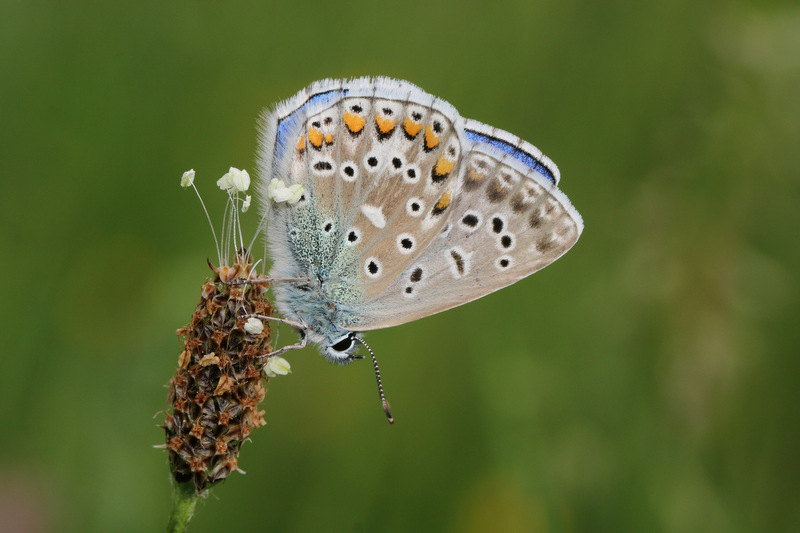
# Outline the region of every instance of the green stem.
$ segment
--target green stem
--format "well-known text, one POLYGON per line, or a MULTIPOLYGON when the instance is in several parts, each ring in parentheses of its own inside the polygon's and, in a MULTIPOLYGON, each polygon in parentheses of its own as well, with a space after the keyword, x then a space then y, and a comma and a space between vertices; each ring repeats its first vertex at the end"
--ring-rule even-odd
POLYGON ((196 505, 201 496, 196 493, 194 482, 182 483, 173 482, 174 490, 174 501, 172 510, 167 528, 167 533, 185 533, 188 522, 194 514, 196 505))

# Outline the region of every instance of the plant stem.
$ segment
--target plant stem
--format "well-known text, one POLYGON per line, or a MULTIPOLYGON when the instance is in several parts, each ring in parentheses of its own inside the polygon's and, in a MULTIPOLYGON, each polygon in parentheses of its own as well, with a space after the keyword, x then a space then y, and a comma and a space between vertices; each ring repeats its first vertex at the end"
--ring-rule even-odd
POLYGON ((167 533, 185 533, 188 522, 194 514, 196 505, 201 496, 197 494, 194 483, 190 482, 182 483, 173 482, 174 490, 173 496, 174 500, 173 507, 167 528, 167 533))

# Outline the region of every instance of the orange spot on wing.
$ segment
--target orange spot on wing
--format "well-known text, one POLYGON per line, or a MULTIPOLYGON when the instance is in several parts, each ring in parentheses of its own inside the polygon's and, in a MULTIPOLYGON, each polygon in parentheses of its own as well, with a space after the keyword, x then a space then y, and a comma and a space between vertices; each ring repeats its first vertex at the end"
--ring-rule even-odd
POLYGON ((452 199, 452 195, 448 192, 444 192, 434 207, 434 211, 438 211, 440 212, 445 210, 450 204, 452 199))
POLYGON ((375 116, 376 123, 381 134, 385 134, 391 131, 395 127, 396 123, 395 121, 388 118, 383 118, 377 114, 375 116))
POLYGON ((321 131, 313 128, 308 130, 308 139, 311 144, 317 148, 321 147, 323 140, 323 136, 321 131))
POLYGON ((305 136, 301 136, 298 141, 298 142, 296 146, 297 150, 300 151, 304 150, 305 146, 305 136))
POLYGON ((435 175, 442 176, 448 174, 452 171, 455 165, 455 161, 447 160, 443 154, 438 160, 435 166, 434 171, 435 175))
POLYGON ((440 137, 435 134, 432 128, 431 124, 428 124, 425 130, 425 143, 428 149, 431 149, 438 145, 440 141, 440 137))
POLYGON ((326 144, 331 144, 333 141, 333 135, 330 133, 326 133, 328 134, 325 134, 324 140, 326 144))
POLYGON ((420 132, 423 127, 423 124, 415 122, 410 119, 406 118, 403 124, 405 130, 408 135, 413 138, 420 132))
POLYGON ((365 124, 365 119, 357 115, 352 114, 348 112, 344 115, 343 119, 345 123, 348 128, 352 133, 356 133, 360 132, 363 128, 365 124))

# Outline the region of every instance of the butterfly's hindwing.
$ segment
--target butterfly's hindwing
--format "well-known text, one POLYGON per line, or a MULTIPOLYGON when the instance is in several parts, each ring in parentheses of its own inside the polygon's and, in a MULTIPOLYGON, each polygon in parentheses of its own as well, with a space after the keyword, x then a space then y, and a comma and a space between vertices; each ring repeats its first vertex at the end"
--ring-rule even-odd
POLYGON ((463 158, 462 169, 450 214, 438 237, 381 294, 370 297, 356 315, 349 318, 348 327, 355 330, 368 330, 400 324, 460 305, 505 287, 545 267, 562 255, 576 242, 582 230, 582 221, 567 199, 550 180, 549 176, 558 175, 557 171, 539 172, 507 153, 485 143, 475 143, 463 158))

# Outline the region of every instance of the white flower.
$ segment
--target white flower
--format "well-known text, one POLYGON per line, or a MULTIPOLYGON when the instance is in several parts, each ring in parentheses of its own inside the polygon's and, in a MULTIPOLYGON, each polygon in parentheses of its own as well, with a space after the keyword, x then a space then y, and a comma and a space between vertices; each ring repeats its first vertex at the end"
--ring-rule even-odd
POLYGON ((230 173, 227 173, 217 181, 217 185, 223 190, 227 191, 233 188, 233 185, 230 179, 230 173))
POLYGON ((250 176, 246 170, 241 170, 231 167, 229 172, 231 175, 231 181, 238 192, 244 192, 248 190, 250 185, 250 176))
POLYGON ((192 169, 183 173, 180 183, 182 188, 188 188, 192 186, 194 181, 195 175, 195 171, 192 169))
POLYGON ((304 193, 304 189, 303 185, 299 184, 292 184, 288 189, 291 193, 291 197, 286 201, 290 204, 296 204, 302 197, 304 193))
POLYGON ((270 356, 264 368, 265 373, 270 377, 274 377, 278 375, 286 375, 291 372, 291 368, 289 362, 278 356, 270 356))
POLYGON ((250 187, 250 177, 246 170, 241 170, 234 167, 230 167, 229 172, 217 181, 217 185, 223 190, 225 190, 231 193, 244 192, 250 187))
POLYGON ((275 194, 277 190, 281 189, 285 189, 285 185, 283 181, 276 178, 273 178, 270 183, 268 187, 268 199, 274 201, 275 201, 275 194))
POLYGON ((247 195, 243 203, 241 208, 243 213, 247 211, 249 208, 251 204, 251 195, 247 195))
POLYGON ((256 318, 252 317, 245 322, 244 329, 249 333, 255 335, 262 333, 264 329, 264 325, 262 321, 256 318))
POLYGON ((286 202, 290 204, 295 204, 300 200, 305 190, 301 184, 294 184, 287 188, 283 181, 276 178, 273 178, 268 188, 268 198, 277 203, 282 202, 286 202))

